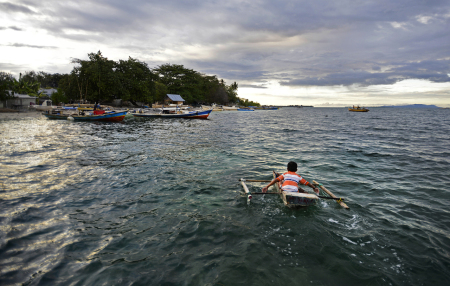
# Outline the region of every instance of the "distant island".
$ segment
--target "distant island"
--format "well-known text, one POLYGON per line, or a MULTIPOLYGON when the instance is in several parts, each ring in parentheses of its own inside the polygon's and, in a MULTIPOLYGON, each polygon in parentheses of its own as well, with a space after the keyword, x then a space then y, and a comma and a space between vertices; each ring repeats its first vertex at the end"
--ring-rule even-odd
POLYGON ((415 104, 414 104, 410 105, 406 105, 396 106, 380 106, 378 107, 385 108, 439 108, 438 106, 434 105, 415 104))

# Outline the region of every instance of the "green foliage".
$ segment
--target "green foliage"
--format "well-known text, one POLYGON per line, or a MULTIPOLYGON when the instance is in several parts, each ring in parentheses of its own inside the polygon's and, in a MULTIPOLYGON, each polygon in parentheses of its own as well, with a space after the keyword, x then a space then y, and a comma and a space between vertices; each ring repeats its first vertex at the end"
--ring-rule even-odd
POLYGON ((242 106, 260 106, 260 104, 256 102, 250 101, 248 99, 244 99, 238 98, 239 105, 242 106))
POLYGON ((110 60, 103 56, 100 52, 88 54, 89 60, 75 59, 71 62, 77 64, 69 75, 62 76, 60 83, 62 89, 68 100, 83 100, 105 102, 110 102, 114 99, 119 98, 123 100, 147 102, 153 101, 155 90, 155 86, 154 81, 156 78, 146 64, 130 57, 127 61, 121 60, 117 62, 110 60))
POLYGON ((105 58, 100 51, 96 53, 88 53, 88 60, 75 59, 71 61, 75 65, 69 74, 50 74, 43 72, 27 72, 19 81, 13 80, 14 91, 27 93, 38 97, 42 95, 37 93, 36 86, 59 88, 54 100, 55 103, 85 100, 92 102, 110 102, 114 99, 121 99, 125 101, 149 103, 154 102, 162 102, 167 94, 180 94, 187 104, 202 103, 253 105, 259 106, 260 104, 241 99, 237 95, 238 84, 235 82, 229 85, 215 76, 208 76, 187 68, 182 65, 165 64, 151 70, 146 63, 130 57, 126 60, 113 61, 105 58))
POLYGON ((71 74, 63 74, 58 84, 60 89, 61 89, 65 96, 68 101, 74 101, 80 98, 80 94, 78 89, 77 80, 76 76, 74 74, 70 73, 71 74))
POLYGON ((155 86, 154 101, 162 103, 163 102, 165 97, 169 92, 167 86, 162 83, 158 82, 155 82, 155 86))
POLYGON ((155 94, 155 85, 154 81, 156 78, 155 76, 148 67, 146 63, 137 60, 130 57, 127 61, 119 60, 115 66, 115 72, 117 75, 120 82, 120 87, 117 94, 122 100, 127 100, 145 102, 152 102, 155 94))
MULTIPOLYGON (((117 74, 114 73, 115 62, 107 59, 100 52, 88 54, 89 60, 72 59, 72 63, 80 65, 74 67, 71 73, 71 83, 75 84, 78 87, 79 99, 83 99, 93 101, 111 101, 114 97, 114 93, 120 89, 120 85, 117 74)), ((77 98, 70 98, 75 100, 77 98)), ((71 93, 66 93, 71 95, 71 93)))
POLYGON ((0 82, 0 101, 3 101, 8 99, 12 97, 9 92, 9 84, 6 82, 0 82))
POLYGON ((36 81, 31 81, 25 80, 20 74, 19 81, 14 78, 11 84, 11 88, 13 92, 21 94, 27 94, 31 96, 35 96, 38 92, 40 88, 40 83, 36 81))
POLYGON ((8 73, 1 71, 0 72, 0 101, 3 101, 8 99, 12 97, 12 96, 9 92, 10 88, 11 90, 11 85, 13 80, 13 76, 9 73, 8 73))
POLYGON ((37 72, 31 71, 29 72, 25 72, 25 73, 22 77, 22 79, 28 82, 39 82, 41 87, 48 88, 57 88, 58 84, 62 77, 62 75, 58 73, 52 74, 46 73, 42 71, 37 72))
POLYGON ((59 105, 59 103, 68 103, 68 100, 63 91, 61 88, 58 88, 56 92, 55 92, 51 95, 51 99, 54 105, 59 105))
POLYGON ((158 76, 158 81, 166 86, 170 94, 180 94, 186 101, 186 103, 209 103, 226 104, 230 102, 235 103, 237 100, 237 82, 228 87, 223 80, 218 80, 216 76, 208 76, 187 68, 182 65, 176 65, 166 64, 158 67, 153 70, 158 76))
POLYGON ((45 94, 39 92, 40 87, 40 83, 36 81, 32 81, 24 79, 20 73, 19 81, 14 78, 13 78, 9 86, 11 90, 13 93, 24 94, 28 94, 28 95, 33 97, 37 97, 36 102, 38 102, 39 98, 45 95, 45 94))
POLYGON ((12 82, 14 77, 13 78, 12 74, 6 72, 0 71, 0 84, 5 83, 7 83, 12 82))

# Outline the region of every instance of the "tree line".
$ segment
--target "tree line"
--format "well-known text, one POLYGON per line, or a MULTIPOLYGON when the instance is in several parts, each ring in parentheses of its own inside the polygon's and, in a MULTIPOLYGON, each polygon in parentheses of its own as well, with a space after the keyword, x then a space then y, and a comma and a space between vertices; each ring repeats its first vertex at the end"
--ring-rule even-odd
POLYGON ((186 68, 182 65, 170 64, 163 64, 151 70, 146 63, 130 57, 126 60, 114 61, 104 57, 100 50, 97 53, 88 53, 88 60, 72 59, 74 66, 71 72, 67 74, 51 74, 43 72, 27 72, 17 80, 8 73, 0 72, 0 95, 2 100, 9 96, 5 90, 41 97, 38 91, 40 87, 47 88, 56 88, 57 92, 52 95, 53 102, 57 104, 83 101, 109 103, 116 99, 130 102, 135 105, 139 103, 151 104, 157 102, 163 102, 166 94, 180 94, 187 104, 235 104, 247 106, 253 105, 257 106, 261 104, 237 97, 238 84, 235 82, 230 85, 226 84, 223 79, 218 79, 215 75, 211 76, 186 68))

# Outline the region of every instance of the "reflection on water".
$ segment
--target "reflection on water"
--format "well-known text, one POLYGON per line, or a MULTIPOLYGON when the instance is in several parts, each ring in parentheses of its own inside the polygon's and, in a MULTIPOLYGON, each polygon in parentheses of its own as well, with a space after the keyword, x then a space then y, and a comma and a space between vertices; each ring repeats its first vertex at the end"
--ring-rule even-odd
MULTIPOLYGON (((374 109, 366 114, 349 113, 344 109, 309 108, 287 108, 274 111, 212 113, 209 120, 126 119, 121 123, 99 123, 52 121, 44 118, 0 121, 1 148, 0 159, 0 285, 26 284, 79 285, 117 284, 152 285, 168 284, 185 285, 232 285, 239 283, 254 285, 295 284, 390 284, 394 285, 441 284, 450 281, 450 234, 447 208, 450 198, 443 186, 447 183, 450 158, 448 150, 449 114, 445 111, 374 109), (270 180, 272 170, 284 171, 289 160, 298 161, 300 174, 310 181, 315 179, 346 200, 351 209, 346 211, 332 201, 322 200, 317 206, 294 210, 286 208, 278 196, 260 196, 247 203, 238 178, 270 180)), ((252 191, 259 191, 263 183, 247 183, 252 191)))

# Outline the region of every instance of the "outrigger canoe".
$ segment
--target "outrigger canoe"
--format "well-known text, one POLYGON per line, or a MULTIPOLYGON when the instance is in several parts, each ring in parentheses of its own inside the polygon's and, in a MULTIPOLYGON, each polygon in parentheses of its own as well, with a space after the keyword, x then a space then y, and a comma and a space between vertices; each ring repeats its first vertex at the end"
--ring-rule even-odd
MULTIPOLYGON (((269 192, 265 193, 261 192, 251 192, 246 185, 245 182, 272 182, 269 180, 250 180, 240 179, 241 183, 248 198, 248 200, 252 199, 252 195, 267 195, 272 194, 279 195, 283 201, 285 206, 292 208, 305 207, 317 204, 319 198, 324 199, 330 199, 334 200, 338 203, 344 208, 349 209, 349 208, 343 201, 345 200, 342 198, 338 198, 321 184, 313 180, 313 185, 319 188, 330 196, 322 196, 314 194, 306 193, 303 189, 299 188, 299 193, 282 191, 281 187, 283 182, 277 182, 275 185, 277 192, 269 192)), ((277 178, 277 174, 274 170, 273 174, 273 178, 277 178)))
POLYGON ((160 113, 133 113, 134 118, 135 117, 146 118, 176 118, 197 119, 207 119, 210 114, 212 111, 212 109, 208 110, 198 111, 180 111, 172 113, 167 112, 166 114, 165 112, 166 110, 160 113))

